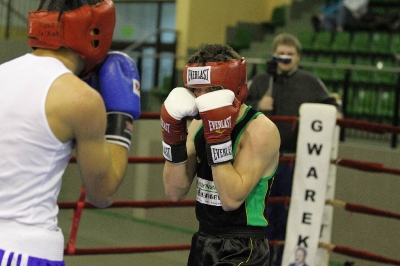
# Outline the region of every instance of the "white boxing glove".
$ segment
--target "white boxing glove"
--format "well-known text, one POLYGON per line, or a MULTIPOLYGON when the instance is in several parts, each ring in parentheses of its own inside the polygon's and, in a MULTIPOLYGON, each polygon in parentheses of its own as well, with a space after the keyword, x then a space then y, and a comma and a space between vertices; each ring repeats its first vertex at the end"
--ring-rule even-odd
POLYGON ((166 160, 175 163, 184 163, 187 159, 186 145, 187 131, 186 118, 194 117, 198 114, 198 110, 195 104, 195 95, 187 89, 182 87, 178 87, 172 90, 164 102, 161 109, 161 123, 163 139, 163 154, 166 160))
POLYGON ((194 102, 196 98, 194 94, 189 90, 183 87, 177 87, 170 92, 168 96, 164 102, 165 107, 168 112, 174 119, 179 120, 186 117, 194 117, 198 114, 198 110, 194 102))

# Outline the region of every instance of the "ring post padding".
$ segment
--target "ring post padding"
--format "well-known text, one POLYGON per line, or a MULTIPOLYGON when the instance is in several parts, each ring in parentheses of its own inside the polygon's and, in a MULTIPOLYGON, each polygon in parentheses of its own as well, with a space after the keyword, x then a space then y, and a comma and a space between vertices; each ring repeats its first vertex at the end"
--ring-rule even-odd
POLYGON ((316 264, 316 258, 318 247, 320 232, 324 210, 329 171, 332 146, 332 141, 334 134, 336 122, 336 110, 335 106, 324 104, 306 103, 301 105, 299 110, 300 116, 296 155, 296 161, 293 180, 291 200, 289 210, 284 251, 282 265, 288 265, 294 262, 295 258, 296 249, 300 247, 305 248, 307 252, 306 263, 310 266, 322 266, 316 264))

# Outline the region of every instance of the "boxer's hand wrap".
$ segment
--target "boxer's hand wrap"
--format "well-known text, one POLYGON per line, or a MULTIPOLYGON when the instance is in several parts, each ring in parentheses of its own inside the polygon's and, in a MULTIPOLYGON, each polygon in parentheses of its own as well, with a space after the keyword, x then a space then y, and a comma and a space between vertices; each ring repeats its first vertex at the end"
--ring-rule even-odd
POLYGON ((120 52, 110 52, 95 74, 87 82, 101 94, 107 111, 107 122, 106 137, 107 141, 126 147, 128 151, 131 143, 132 127, 132 122, 140 116, 140 80, 138 71, 134 62, 128 55, 120 52))
POLYGON ((130 144, 131 146, 132 128, 133 118, 130 114, 115 112, 108 112, 107 117, 106 140, 113 143, 123 146, 129 150, 130 144))
POLYGON ((163 155, 166 160, 173 163, 178 164, 183 163, 187 161, 187 152, 186 143, 179 144, 175 145, 170 145, 164 141, 162 142, 163 150, 163 155))
POLYGON ((161 118, 160 116, 163 139, 162 146, 163 144, 163 156, 167 161, 178 164, 186 162, 187 158, 186 142, 187 136, 187 127, 186 122, 187 118, 196 116, 198 112, 194 102, 195 98, 194 94, 185 88, 179 87, 172 90, 164 102, 161 109, 161 118))
POLYGON ((240 108, 240 102, 235 98, 234 93, 230 90, 224 89, 204 94, 195 99, 195 103, 199 111, 199 115, 203 121, 204 133, 206 141, 206 147, 207 157, 209 165, 213 165, 221 163, 229 162, 233 160, 233 150, 231 138, 231 133, 235 124, 240 108))

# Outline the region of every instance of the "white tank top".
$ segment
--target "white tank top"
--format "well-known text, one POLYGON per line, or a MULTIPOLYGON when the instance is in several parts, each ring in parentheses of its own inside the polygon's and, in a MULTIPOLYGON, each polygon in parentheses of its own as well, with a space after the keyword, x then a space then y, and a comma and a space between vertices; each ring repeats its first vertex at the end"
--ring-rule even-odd
POLYGON ((0 65, 0 212, 0 227, 1 220, 14 221, 21 225, 35 226, 50 230, 59 231, 57 224, 57 216, 58 212, 57 199, 60 190, 62 176, 67 166, 73 150, 73 142, 62 143, 55 137, 50 128, 45 113, 45 101, 51 84, 62 74, 70 72, 60 61, 49 57, 38 57, 31 54, 27 54, 13 60, 0 65))

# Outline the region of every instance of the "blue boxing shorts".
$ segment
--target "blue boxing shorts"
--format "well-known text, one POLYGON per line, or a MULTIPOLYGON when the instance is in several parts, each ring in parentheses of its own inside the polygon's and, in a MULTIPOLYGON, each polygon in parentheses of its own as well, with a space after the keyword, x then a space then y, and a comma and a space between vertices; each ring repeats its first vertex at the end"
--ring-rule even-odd
POLYGON ((245 227, 229 227, 219 228, 204 226, 200 225, 200 229, 193 235, 192 239, 191 248, 187 265, 194 266, 214 265, 235 266, 242 264, 248 266, 267 266, 269 262, 269 248, 267 239, 265 239, 263 227, 255 227, 251 226, 245 227))
POLYGON ((64 261, 51 261, 46 259, 42 259, 28 256, 24 254, 20 254, 13 252, 2 250, 0 248, 0 265, 3 266, 57 266, 65 266, 65 265, 64 261))
POLYGON ((52 230, 45 229, 37 226, 22 224, 12 220, 0 219, 0 266, 64 266, 65 264, 63 259, 64 247, 64 238, 61 229, 55 228, 52 230))

